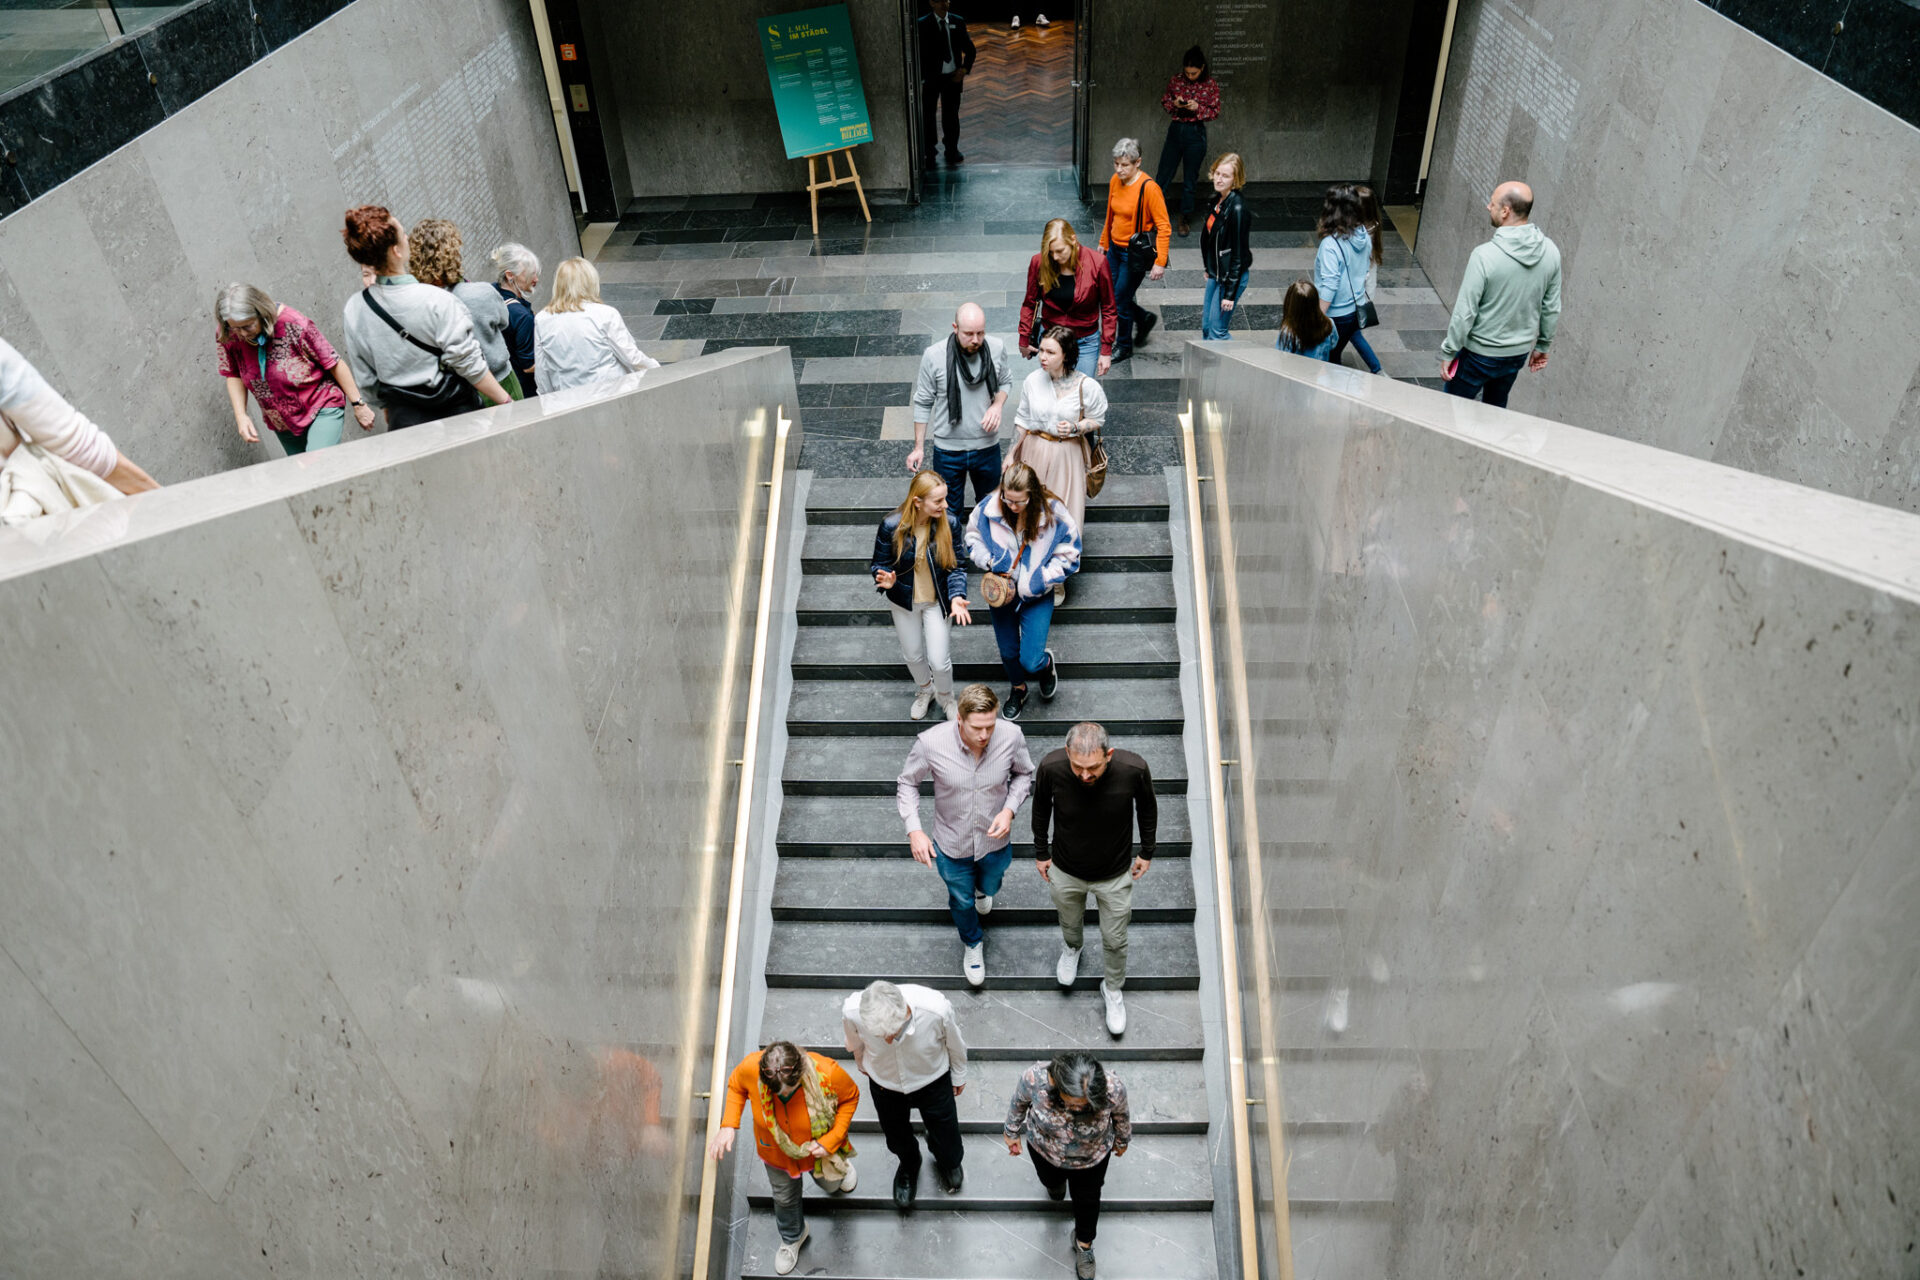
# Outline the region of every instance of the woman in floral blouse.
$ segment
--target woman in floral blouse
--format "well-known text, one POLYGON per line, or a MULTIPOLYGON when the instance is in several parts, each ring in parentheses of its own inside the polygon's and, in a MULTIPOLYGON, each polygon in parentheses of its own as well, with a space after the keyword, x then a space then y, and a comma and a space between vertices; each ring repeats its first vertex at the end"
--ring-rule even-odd
POLYGON ((1021 1155, 1023 1133, 1035 1168, 1051 1199, 1063 1200, 1071 1193, 1075 1217, 1073 1252, 1077 1280, 1091 1280, 1096 1275, 1093 1250, 1103 1184, 1110 1158, 1124 1155, 1132 1135, 1126 1088, 1088 1052, 1071 1051, 1058 1054, 1050 1062, 1034 1064, 1022 1074, 1012 1099, 1003 1134, 1010 1155, 1021 1155))
POLYGON ((313 322, 291 307, 276 304, 259 289, 238 282, 221 287, 215 301, 220 374, 225 378, 239 435, 250 444, 260 439, 245 409, 249 392, 260 406, 265 424, 275 433, 289 455, 340 443, 348 408, 364 431, 372 427, 375 415, 363 402, 351 372, 313 322))

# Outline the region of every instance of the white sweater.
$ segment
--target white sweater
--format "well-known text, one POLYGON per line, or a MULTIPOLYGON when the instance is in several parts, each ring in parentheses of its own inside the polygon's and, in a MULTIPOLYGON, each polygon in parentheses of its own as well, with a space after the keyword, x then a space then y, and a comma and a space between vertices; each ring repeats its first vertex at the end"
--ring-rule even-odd
POLYGON ((0 339, 0 425, 0 460, 11 456, 22 437, 81 468, 105 479, 119 463, 119 452, 107 434, 62 397, 14 347, 0 339))
POLYGON ((562 390, 620 376, 630 372, 660 367, 659 362, 641 352, 616 309, 604 303, 588 302, 581 311, 557 313, 544 309, 535 316, 536 375, 541 393, 562 390))

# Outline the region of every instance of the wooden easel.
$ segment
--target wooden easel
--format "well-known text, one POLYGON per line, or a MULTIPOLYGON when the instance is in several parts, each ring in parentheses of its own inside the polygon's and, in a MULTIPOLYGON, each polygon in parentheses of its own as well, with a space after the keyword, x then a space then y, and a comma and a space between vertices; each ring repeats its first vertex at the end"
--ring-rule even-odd
POLYGON ((809 171, 808 191, 810 196, 813 235, 819 237, 818 199, 820 191, 850 184, 854 186, 866 221, 870 223, 872 219, 864 194, 863 186, 854 161, 852 147, 847 147, 807 156, 809 171), (837 176, 834 164, 835 154, 844 154, 849 171, 849 176, 837 176), (828 177, 824 182, 818 178, 816 162, 823 154, 828 164, 828 177))

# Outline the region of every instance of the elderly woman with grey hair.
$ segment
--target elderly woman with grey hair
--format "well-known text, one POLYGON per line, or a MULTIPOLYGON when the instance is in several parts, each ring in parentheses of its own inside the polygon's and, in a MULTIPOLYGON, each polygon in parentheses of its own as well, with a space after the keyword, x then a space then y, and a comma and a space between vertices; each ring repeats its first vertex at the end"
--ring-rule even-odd
POLYGON ((1010 1155, 1021 1155, 1023 1134, 1037 1174, 1053 1200, 1064 1200, 1071 1194, 1075 1219, 1072 1248, 1077 1280, 1093 1280, 1096 1271, 1092 1246, 1099 1216, 1102 1188, 1111 1157, 1124 1156, 1132 1137, 1127 1091, 1118 1077, 1086 1051, 1063 1051, 1048 1062, 1036 1063, 1021 1074, 1002 1133, 1010 1155))
POLYGON ((1152 312, 1136 311, 1135 296, 1144 279, 1160 280, 1164 275, 1170 251, 1172 229, 1160 184, 1143 172, 1138 140, 1122 137, 1112 149, 1114 174, 1110 180, 1105 219, 1098 246, 1105 252, 1113 282, 1118 323, 1111 360, 1116 363, 1130 358, 1136 337, 1135 319, 1138 313, 1137 340, 1144 345, 1159 317, 1152 312))
POLYGON ((291 455, 340 443, 347 411, 350 407, 363 430, 373 427, 374 413, 362 400, 353 375, 312 320, 287 305, 277 304, 259 288, 232 282, 219 288, 214 303, 220 374, 225 378, 238 432, 250 444, 260 440, 245 408, 249 391, 260 407, 262 419, 291 455))
POLYGON ((949 1195, 962 1190, 964 1152, 955 1099, 965 1090, 968 1052, 947 998, 936 990, 913 984, 896 984, 881 980, 848 997, 842 1006, 844 1040, 857 1068, 869 1078, 869 1090, 888 1149, 899 1160, 891 1194, 901 1211, 914 1207, 922 1155, 912 1127, 912 1111, 919 1110, 941 1185, 949 1195))
POLYGON ((530 299, 542 280, 540 259, 522 243, 507 242, 494 249, 489 258, 497 276, 493 286, 507 307, 508 319, 506 335, 512 367, 524 397, 536 396, 536 322, 530 299))

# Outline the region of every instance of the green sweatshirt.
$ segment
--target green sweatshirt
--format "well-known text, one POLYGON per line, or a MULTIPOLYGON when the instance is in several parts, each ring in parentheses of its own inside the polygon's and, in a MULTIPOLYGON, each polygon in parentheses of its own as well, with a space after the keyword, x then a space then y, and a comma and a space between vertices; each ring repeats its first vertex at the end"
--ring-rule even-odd
POLYGON ((1561 310, 1560 287, 1561 265, 1558 247, 1531 223, 1498 228, 1492 240, 1477 247, 1471 254, 1441 350, 1443 359, 1450 360, 1464 348, 1489 357, 1509 357, 1534 351, 1547 352, 1553 338, 1561 310))

